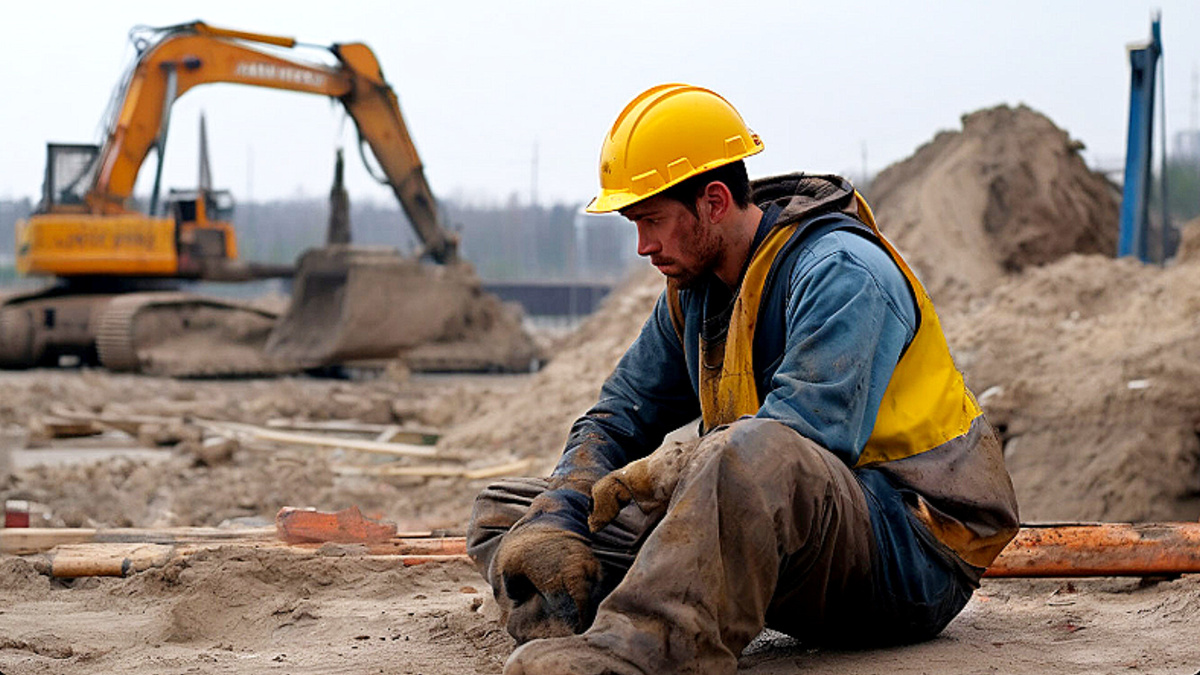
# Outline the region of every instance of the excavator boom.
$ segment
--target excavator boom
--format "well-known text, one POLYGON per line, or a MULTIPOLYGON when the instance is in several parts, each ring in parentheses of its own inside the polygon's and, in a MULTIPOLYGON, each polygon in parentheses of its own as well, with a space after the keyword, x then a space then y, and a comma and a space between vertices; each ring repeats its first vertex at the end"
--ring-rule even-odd
MULTIPOLYGON (((152 150, 158 150, 160 170, 173 101, 198 85, 223 82, 329 96, 340 101, 355 124, 361 140, 370 147, 385 175, 380 181, 391 187, 424 247, 424 252, 437 262, 451 262, 457 258, 457 238, 444 227, 395 94, 384 78, 375 54, 363 43, 337 44, 328 49, 337 62, 327 65, 257 48, 257 43, 285 49, 298 49, 295 39, 212 27, 199 22, 158 29, 152 39, 139 42, 140 54, 122 84, 122 91, 99 156, 94 182, 84 198, 89 213, 97 215, 130 214, 128 206, 140 169, 152 150)), ((150 216, 155 215, 158 187, 156 179, 150 216)), ((38 272, 63 274, 59 269, 34 270, 38 272)))

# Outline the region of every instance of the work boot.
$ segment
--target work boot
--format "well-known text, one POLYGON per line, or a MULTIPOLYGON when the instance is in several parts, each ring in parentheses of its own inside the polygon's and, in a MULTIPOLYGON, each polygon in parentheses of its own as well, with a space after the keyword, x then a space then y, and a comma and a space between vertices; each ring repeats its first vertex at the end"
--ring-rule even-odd
POLYGON ((595 643, 586 636, 575 636, 534 640, 523 645, 511 654, 503 671, 504 675, 648 675, 644 671, 595 643))

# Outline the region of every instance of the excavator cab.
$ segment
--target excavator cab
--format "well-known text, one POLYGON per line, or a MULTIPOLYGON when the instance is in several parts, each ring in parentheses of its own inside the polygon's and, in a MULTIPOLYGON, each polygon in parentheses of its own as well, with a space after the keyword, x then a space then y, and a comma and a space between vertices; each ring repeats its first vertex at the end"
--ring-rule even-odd
POLYGON ((76 212, 84 209, 86 204, 85 198, 94 181, 100 153, 100 146, 92 144, 72 144, 50 143, 47 146, 47 158, 42 198, 35 213, 43 214, 61 212, 76 212))

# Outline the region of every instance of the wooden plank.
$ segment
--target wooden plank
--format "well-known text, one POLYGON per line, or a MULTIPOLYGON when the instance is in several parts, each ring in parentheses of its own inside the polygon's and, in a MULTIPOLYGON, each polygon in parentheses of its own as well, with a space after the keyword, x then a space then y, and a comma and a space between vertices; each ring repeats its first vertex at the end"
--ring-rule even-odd
POLYGON ((51 576, 58 578, 71 578, 91 576, 125 576, 129 574, 164 565, 170 560, 174 552, 173 545, 149 544, 79 544, 60 546, 56 549, 51 561, 51 576))
MULTIPOLYGON (((164 565, 177 558, 186 557, 215 546, 230 546, 252 550, 267 549, 290 552, 303 557, 320 555, 321 546, 315 543, 291 545, 276 541, 226 543, 210 542, 202 544, 131 544, 99 543, 64 545, 55 549, 49 554, 51 575, 60 578, 71 578, 91 576, 124 576, 164 565)), ((407 539, 397 538, 389 542, 370 544, 352 544, 345 552, 346 557, 381 556, 398 560, 405 566, 443 562, 468 561, 464 537, 446 537, 426 539, 407 539)))
POLYGON ((269 419, 265 426, 273 430, 284 431, 369 434, 375 436, 374 441, 378 443, 396 442, 419 445, 434 445, 442 435, 441 430, 417 427, 404 427, 392 424, 377 424, 363 423, 351 420, 307 421, 282 418, 269 419))
POLYGON ((47 551, 59 545, 83 543, 93 541, 97 530, 89 528, 0 528, 0 553, 22 555, 47 551))
POLYGON ((0 529, 0 553, 20 555, 47 551, 57 546, 87 543, 109 543, 116 544, 153 543, 164 544, 216 542, 251 542, 275 539, 275 527, 259 528, 218 529, 214 528, 166 528, 160 529, 126 528, 97 529, 91 528, 10 528, 0 529))
MULTIPOLYGON (((1066 576, 1119 576, 1174 575, 1200 572, 1200 523, 1101 523, 1086 525, 1025 526, 989 569, 987 576, 1061 577, 1066 576)), ((290 546, 276 540, 232 540, 224 543, 213 541, 174 546, 169 544, 63 544, 54 553, 55 575, 111 574, 120 575, 162 563, 170 557, 217 545, 290 550, 300 555, 315 555, 321 545, 317 543, 290 546)), ((464 537, 413 537, 397 536, 383 541, 369 542, 347 555, 397 556, 406 565, 466 560, 466 542, 464 537)), ((0 542, 10 543, 9 534, 42 535, 48 530, 20 529, 0 530, 0 542)), ((172 530, 142 531, 178 537, 188 534, 202 540, 196 528, 177 528, 172 530)), ((51 533, 96 536, 97 530, 50 530, 51 533)))
POLYGON ((396 425, 364 423, 353 420, 338 420, 316 421, 300 420, 285 418, 274 418, 266 421, 266 427, 277 430, 286 431, 303 431, 345 433, 359 433, 376 435, 396 425))
POLYGON ((465 553, 460 555, 404 555, 398 556, 402 563, 406 566, 412 566, 429 563, 436 563, 455 562, 460 561, 469 562, 470 559, 465 553))
POLYGON ((166 427, 183 425, 185 420, 181 417, 172 417, 145 415, 115 415, 106 413, 100 414, 72 409, 60 404, 53 404, 50 411, 56 416, 65 419, 81 422, 90 422, 104 427, 113 428, 137 437, 142 426, 152 424, 166 427))
POLYGON ((367 553, 374 555, 466 555, 466 548, 465 537, 397 538, 387 541, 368 544, 367 553))
POLYGON ((197 419, 196 423, 210 429, 232 433, 246 434, 261 440, 267 440, 286 444, 348 449, 369 453, 409 457, 434 457, 439 453, 435 447, 397 443, 384 443, 355 439, 335 438, 314 434, 278 431, 246 424, 197 419))
POLYGON ((99 435, 104 429, 90 420, 80 420, 68 419, 56 416, 42 416, 32 426, 39 428, 52 438, 74 438, 99 435))
POLYGON ((389 466, 367 467, 340 465, 331 468, 337 475, 354 476, 393 477, 456 477, 474 480, 516 474, 527 471, 535 460, 525 459, 492 466, 472 469, 461 467, 441 465, 427 466, 389 466))

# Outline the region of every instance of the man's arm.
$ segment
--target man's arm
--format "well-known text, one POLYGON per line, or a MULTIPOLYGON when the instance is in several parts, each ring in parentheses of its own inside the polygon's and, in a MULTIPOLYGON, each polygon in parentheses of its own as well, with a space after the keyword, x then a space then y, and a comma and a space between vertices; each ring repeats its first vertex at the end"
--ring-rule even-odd
POLYGON ((541 521, 587 535, 591 486, 604 475, 652 452, 666 434, 699 416, 699 404, 689 378, 682 344, 674 330, 665 293, 659 298, 651 315, 602 388, 598 402, 573 425, 563 454, 550 478, 550 490, 534 501, 527 519, 541 521))
POLYGON ((787 340, 784 355, 757 416, 777 419, 836 454, 847 466, 854 466, 873 429, 880 403, 897 362, 915 333, 916 309, 906 280, 889 255, 873 242, 845 231, 824 235, 792 269, 786 311, 787 340))
POLYGON ((537 637, 578 633, 589 625, 600 600, 602 569, 590 547, 591 535, 588 525, 593 484, 611 471, 655 449, 665 433, 696 417, 699 407, 691 388, 680 340, 675 334, 665 299, 661 296, 652 315, 603 387, 599 402, 574 425, 565 451, 550 479, 549 489, 533 499, 526 513, 504 536, 486 573, 494 588, 509 632, 520 642, 537 637))

